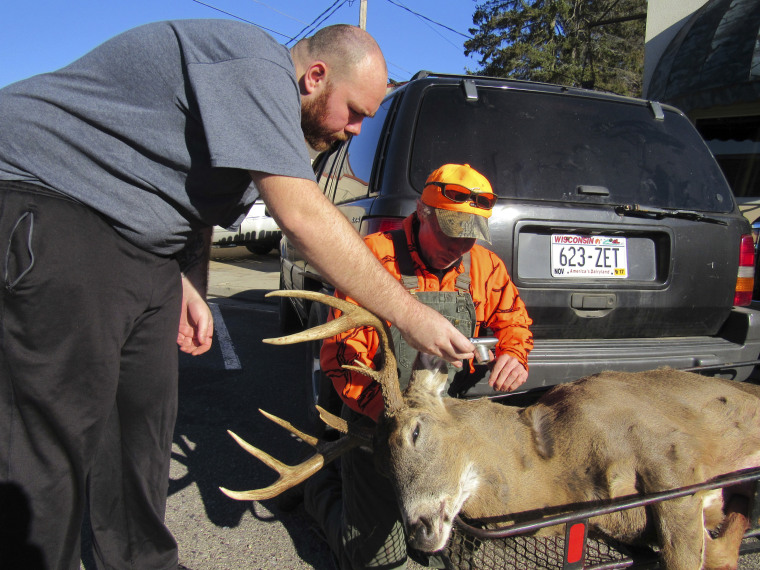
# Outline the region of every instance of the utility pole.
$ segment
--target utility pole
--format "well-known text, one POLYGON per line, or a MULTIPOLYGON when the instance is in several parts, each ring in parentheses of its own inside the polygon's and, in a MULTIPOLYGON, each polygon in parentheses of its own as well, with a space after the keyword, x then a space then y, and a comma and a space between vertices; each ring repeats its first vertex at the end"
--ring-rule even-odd
POLYGON ((362 30, 366 30, 366 26, 367 4, 367 0, 361 0, 360 5, 360 13, 359 26, 362 30))

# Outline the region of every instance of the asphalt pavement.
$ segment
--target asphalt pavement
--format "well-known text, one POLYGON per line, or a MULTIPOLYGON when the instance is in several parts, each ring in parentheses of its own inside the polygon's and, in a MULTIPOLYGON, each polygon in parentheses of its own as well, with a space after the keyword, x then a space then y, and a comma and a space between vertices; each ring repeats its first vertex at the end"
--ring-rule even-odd
POLYGON ((235 444, 225 432, 229 428, 255 445, 291 464, 300 460, 307 447, 259 415, 258 407, 299 424, 302 393, 296 389, 299 379, 293 362, 298 362, 300 347, 271 348, 261 342, 262 338, 279 336, 277 299, 265 299, 265 293, 279 288, 279 257, 277 251, 255 256, 242 247, 213 248, 210 265, 208 301, 215 314, 215 346, 209 354, 199 358, 182 356, 180 360, 180 406, 175 433, 166 521, 178 541, 180 562, 192 570, 283 569, 332 569, 329 549, 311 529, 311 522, 301 506, 290 512, 280 511, 276 500, 237 502, 221 494, 219 486, 240 490, 263 487, 273 482, 277 476, 235 444))
POLYGON ((251 254, 245 247, 219 247, 212 249, 209 273, 209 298, 218 300, 227 299, 245 302, 267 302, 276 304, 277 300, 263 299, 266 292, 279 289, 279 257, 275 249, 265 255, 259 255, 251 254))

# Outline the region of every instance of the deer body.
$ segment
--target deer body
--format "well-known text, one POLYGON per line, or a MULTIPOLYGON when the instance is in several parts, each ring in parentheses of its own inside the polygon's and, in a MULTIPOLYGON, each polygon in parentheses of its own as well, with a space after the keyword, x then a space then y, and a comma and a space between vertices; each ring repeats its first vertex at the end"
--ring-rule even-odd
MULTIPOLYGON (((386 324, 361 307, 311 291, 276 292, 321 302, 342 310, 343 316, 314 329, 268 342, 284 344, 327 337, 360 326, 374 326, 379 332, 383 361, 377 370, 356 366, 382 386, 385 409, 374 436, 376 464, 388 474, 395 489, 410 544, 428 553, 444 548, 457 513, 469 518, 515 522, 534 519, 580 503, 680 488, 744 468, 760 467, 760 386, 723 380, 665 368, 637 373, 606 372, 554 387, 533 405, 520 409, 485 400, 471 401, 443 397, 446 369, 419 357, 409 387, 401 394, 386 324)), ((745 489, 715 490, 591 518, 592 531, 625 543, 646 542, 658 544, 663 565, 668 570, 724 569, 737 567, 740 541, 748 525, 739 497, 745 489), (707 533, 722 524, 715 540, 707 533)), ((264 489, 244 492, 222 491, 236 499, 266 499, 299 482, 342 451, 371 440, 330 414, 321 414, 326 422, 348 435, 337 442, 318 441, 277 420, 319 451, 316 456, 296 468, 288 466, 241 441, 245 448, 282 474, 276 483, 264 489)), ((538 531, 544 534, 563 532, 555 526, 538 531)))
MULTIPOLYGON (((425 370, 418 372, 404 395, 405 409, 383 421, 381 441, 388 441, 384 451, 411 543, 420 550, 435 551, 445 546, 453 520, 458 511, 469 518, 511 520, 538 518, 542 510, 563 505, 666 490, 700 482, 737 469, 760 466, 760 387, 665 369, 638 373, 607 372, 554 388, 533 405, 526 408, 514 408, 485 400, 473 402, 442 397, 442 374, 425 370)), ((721 492, 715 491, 654 504, 651 517, 641 508, 618 512, 591 519, 592 529, 623 542, 658 541, 667 568, 702 568, 705 547, 711 548, 705 529, 712 530, 723 520, 721 492)), ((544 529, 545 535, 562 529, 544 529)))

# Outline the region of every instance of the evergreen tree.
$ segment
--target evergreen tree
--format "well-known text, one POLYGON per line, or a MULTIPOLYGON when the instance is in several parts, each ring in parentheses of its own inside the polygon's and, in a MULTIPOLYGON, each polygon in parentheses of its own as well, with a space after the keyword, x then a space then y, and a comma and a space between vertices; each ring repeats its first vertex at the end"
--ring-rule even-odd
POLYGON ((473 22, 478 27, 470 29, 473 38, 465 42, 465 55, 476 54, 480 55, 478 74, 541 81, 608 91, 627 95, 640 96, 642 92, 646 6, 646 0, 488 0, 476 6, 473 22))

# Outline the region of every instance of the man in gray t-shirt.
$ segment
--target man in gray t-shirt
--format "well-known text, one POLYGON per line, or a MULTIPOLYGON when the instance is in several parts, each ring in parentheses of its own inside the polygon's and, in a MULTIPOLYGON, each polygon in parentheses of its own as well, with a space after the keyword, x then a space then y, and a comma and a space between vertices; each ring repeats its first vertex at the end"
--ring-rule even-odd
POLYGON ((161 255, 173 255, 183 248, 188 236, 202 227, 218 225, 230 226, 244 217, 257 195, 248 171, 314 179, 300 123, 299 89, 289 52, 257 28, 243 23, 224 20, 187 20, 146 25, 123 33, 59 71, 36 76, 0 90, 0 180, 25 180, 71 197, 106 216, 121 235, 142 249, 161 255), (30 154, 29 148, 45 149, 30 154))
POLYGON ((78 568, 79 530, 88 499, 95 553, 100 565, 115 568, 169 569, 177 566, 176 542, 163 524, 172 433, 176 415, 177 349, 196 356, 209 350, 214 326, 205 298, 211 228, 239 221, 259 194, 287 237, 331 283, 398 327, 412 346, 455 362, 473 356, 473 346, 440 315, 416 302, 380 265, 345 218, 324 198, 314 180, 304 139, 319 151, 360 132, 362 119, 375 113, 385 93, 387 71, 380 49, 368 34, 352 26, 330 26, 286 50, 254 26, 221 19, 151 23, 116 36, 65 68, 0 88, 0 259, 0 447, 0 484, 11 499, 2 498, 8 520, 30 520, 28 543, 14 542, 2 561, 10 567, 78 568))

